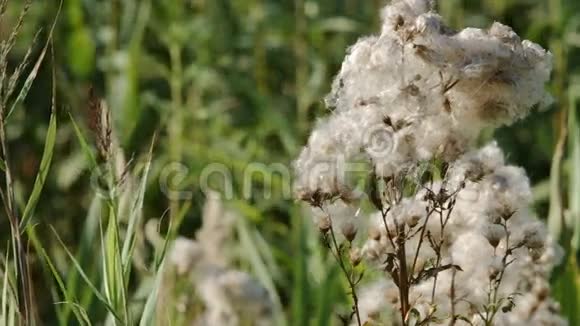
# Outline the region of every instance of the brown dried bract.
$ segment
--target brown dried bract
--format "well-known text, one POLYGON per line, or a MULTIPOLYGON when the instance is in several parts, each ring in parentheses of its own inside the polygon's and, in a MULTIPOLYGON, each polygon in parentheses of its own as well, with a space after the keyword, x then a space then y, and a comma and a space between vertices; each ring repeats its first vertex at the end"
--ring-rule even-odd
POLYGON ((106 161, 110 158, 112 128, 110 118, 110 113, 105 101, 96 95, 93 87, 89 87, 88 102, 88 123, 89 129, 93 132, 95 139, 99 157, 102 160, 106 161))

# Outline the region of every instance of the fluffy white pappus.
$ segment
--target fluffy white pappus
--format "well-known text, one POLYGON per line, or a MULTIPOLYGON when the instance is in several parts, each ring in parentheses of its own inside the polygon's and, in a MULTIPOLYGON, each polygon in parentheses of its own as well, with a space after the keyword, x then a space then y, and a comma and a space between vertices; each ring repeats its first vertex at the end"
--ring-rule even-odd
POLYGON ((296 178, 294 185, 296 190, 300 197, 317 192, 330 195, 348 195, 350 188, 348 181, 349 173, 356 172, 351 170, 350 164, 367 150, 378 153, 389 152, 392 146, 392 137, 381 121, 381 115, 379 111, 367 108, 356 111, 342 112, 334 115, 326 120, 319 122, 317 128, 310 134, 308 145, 303 149, 298 158, 294 163, 296 178))
MULTIPOLYGON (((379 325, 384 324, 393 319, 390 316, 395 312, 389 311, 389 307, 392 307, 396 305, 398 301, 398 291, 395 285, 384 280, 379 280, 360 289, 360 296, 359 300, 360 308, 360 315, 362 324, 374 325, 378 324, 379 325)), ((350 325, 356 325, 356 323, 350 325)))
POLYGON ((477 182, 480 181, 483 177, 494 172, 494 171, 505 164, 504 156, 502 151, 497 144, 498 143, 494 141, 489 144, 479 149, 466 153, 453 162, 447 173, 446 179, 448 182, 449 187, 457 189, 463 181, 477 182))
POLYGON ((168 254, 168 260, 170 264, 175 267, 178 274, 182 275, 188 272, 203 258, 204 254, 202 246, 198 243, 194 241, 184 237, 178 237, 174 241, 170 250, 168 254))
POLYGON ((225 208, 220 194, 212 191, 207 193, 207 197, 203 209, 202 216, 203 220, 202 227, 196 233, 196 242, 202 247, 204 254, 204 258, 214 264, 222 266, 226 266, 230 258, 226 253, 229 252, 225 247, 232 236, 235 220, 240 217, 234 212, 225 208))
POLYGON ((528 223, 527 215, 530 215, 529 207, 531 203, 532 197, 529 181, 522 168, 511 166, 501 166, 496 159, 491 159, 497 164, 493 164, 493 169, 488 169, 482 161, 472 160, 465 160, 454 165, 449 174, 450 180, 449 185, 455 185, 465 180, 465 188, 458 193, 457 200, 450 223, 452 226, 463 227, 485 227, 489 223, 497 223, 498 219, 503 218, 515 222, 525 217, 524 221, 528 223))
POLYGON ((390 234, 391 238, 395 236, 396 225, 394 219, 387 219, 383 220, 382 214, 379 212, 375 212, 369 216, 368 229, 368 238, 365 242, 362 248, 362 254, 374 267, 379 268, 384 265, 387 254, 393 252, 394 248, 391 243, 384 224, 386 221, 390 234))
POLYGON ((430 0, 395 0, 389 5, 384 8, 382 12, 382 17, 384 22, 383 29, 392 28, 392 27, 385 23, 388 22, 397 22, 399 16, 410 17, 416 17, 422 14, 429 12, 434 6, 434 1, 430 0))
POLYGON ((497 319, 498 325, 508 325, 523 326, 534 325, 557 326, 567 326, 568 322, 557 313, 560 309, 559 304, 548 297, 549 291, 545 284, 544 287, 534 292, 523 293, 517 297, 517 303, 509 314, 499 314, 497 319))
MULTIPOLYGON (((383 25, 380 34, 361 38, 349 49, 325 103, 333 113, 317 123, 295 164, 297 196, 325 212, 318 219, 330 218, 337 227, 368 219, 368 238, 360 250, 371 268, 396 274, 398 260, 403 260, 400 241, 404 242, 407 267, 411 270, 409 297, 411 306, 422 315, 432 313, 441 320, 448 320, 451 310, 478 325, 483 324, 480 313, 486 305, 500 305, 507 311, 493 321, 493 325, 516 325, 534 322, 558 325, 557 306, 547 293, 535 290, 549 287, 549 272, 561 258, 561 251, 531 212, 532 191, 524 169, 507 164, 503 153, 495 141, 477 150, 475 143, 482 130, 507 125, 526 116, 532 109, 546 104, 550 99, 544 88, 550 76, 552 55, 538 45, 520 38, 510 27, 496 22, 487 29, 468 28, 458 31, 449 28, 434 10, 433 2, 426 0, 393 0, 382 12, 383 25), (373 178, 384 181, 386 189, 373 189, 370 200, 388 213, 377 212, 358 220, 360 195, 351 193, 354 188, 347 176, 352 161, 369 163, 366 168, 373 178), (423 180, 424 175, 414 176, 425 162, 436 162, 442 180, 423 180), (407 196, 408 184, 425 182, 407 196), (458 301, 452 304, 449 289, 453 287, 458 301), (525 293, 522 306, 518 308, 519 296, 514 293, 525 293), (379 201, 373 194, 381 191, 379 201)), ((364 321, 372 321, 384 311, 388 302, 382 294, 398 287, 387 277, 361 293, 360 307, 364 321)), ((391 305, 399 305, 396 290, 391 305)))
MULTIPOLYGON (((493 248, 489 245, 487 240, 481 233, 474 231, 467 231, 457 237, 457 239, 450 248, 450 253, 453 263, 461 267, 463 271, 457 272, 455 281, 457 290, 464 293, 458 293, 459 296, 467 296, 466 300, 475 305, 486 304, 489 279, 488 269, 494 264, 494 259, 493 248)), ((448 293, 449 289, 444 289, 440 287, 441 291, 448 293)))
POLYGON ((210 325, 215 325, 238 326, 250 321, 259 325, 268 325, 272 322, 271 317, 272 306, 270 298, 265 288, 249 275, 241 271, 221 269, 219 268, 207 267, 200 271, 196 276, 196 288, 199 296, 204 303, 206 310, 199 324, 210 325))
POLYGON ((532 200, 531 186, 530 185, 529 179, 522 168, 513 166, 505 166, 499 168, 493 173, 488 176, 482 181, 487 187, 493 195, 493 197, 500 205, 506 205, 514 210, 529 206, 532 200))
MULTIPOLYGON (((218 325, 231 326, 246 325, 250 321, 255 325, 269 326, 273 324, 272 317, 273 303, 266 288, 249 274, 231 267, 231 258, 226 253, 230 251, 226 247, 227 243, 231 241, 233 224, 238 216, 225 207, 218 193, 209 193, 204 206, 202 227, 197 231, 195 240, 184 237, 178 237, 172 244, 168 252, 168 266, 177 272, 180 280, 184 280, 196 288, 196 293, 183 293, 183 299, 176 302, 177 308, 189 309, 188 297, 197 295, 204 304, 204 311, 194 323, 194 325, 218 325)), ((187 287, 183 287, 180 292, 185 292, 187 287)))
POLYGON ((408 228, 412 228, 418 225, 421 221, 425 219, 426 213, 427 202, 420 199, 410 198, 404 198, 401 202, 391 207, 391 208, 387 215, 387 221, 390 223, 397 224, 401 226, 405 226, 408 228))
POLYGON ((367 226, 368 219, 357 204, 350 203, 346 203, 343 201, 335 201, 335 202, 322 205, 323 210, 317 207, 310 207, 310 214, 313 218, 313 222, 319 227, 322 223, 327 223, 324 220, 328 219, 330 224, 327 226, 332 226, 337 237, 341 240, 343 239, 341 230, 352 226, 356 232, 364 232, 367 226))
POLYGON ((440 156, 447 161, 452 161, 471 147, 482 128, 508 124, 526 115, 532 107, 544 101, 546 94, 544 87, 551 71, 551 54, 530 41, 523 41, 507 26, 495 22, 488 30, 469 28, 456 32, 447 27, 439 16, 431 11, 431 1, 411 0, 394 2, 384 10, 383 28, 380 35, 362 38, 350 48, 326 102, 335 112, 316 126, 295 165, 297 178, 296 187, 299 193, 311 194, 317 191, 328 195, 347 190, 348 186, 343 184, 344 164, 340 165, 340 160, 347 162, 363 152, 376 167, 378 176, 387 176, 401 171, 418 161, 440 156))

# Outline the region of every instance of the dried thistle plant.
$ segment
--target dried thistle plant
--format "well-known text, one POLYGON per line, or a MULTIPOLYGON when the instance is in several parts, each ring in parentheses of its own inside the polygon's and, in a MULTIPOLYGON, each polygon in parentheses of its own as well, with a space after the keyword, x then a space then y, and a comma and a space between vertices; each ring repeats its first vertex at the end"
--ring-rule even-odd
POLYGON ((383 10, 383 23, 380 35, 364 37, 350 48, 326 104, 334 110, 331 116, 319 122, 295 163, 297 197, 311 205, 318 228, 348 281, 353 313, 341 318, 349 325, 386 325, 390 309, 395 324, 406 325, 446 324, 491 325, 563 325, 567 323, 558 315, 558 304, 549 297, 549 273, 562 257, 561 250, 547 234, 530 209, 532 197, 528 178, 522 169, 506 164, 503 153, 494 142, 480 149, 473 146, 482 129, 510 124, 526 116, 533 107, 545 105, 551 99, 544 89, 551 70, 551 54, 532 42, 520 39, 511 28, 496 22, 488 29, 467 28, 457 32, 445 25, 429 0, 395 0, 383 10), (366 196, 351 179, 348 162, 366 160, 369 166, 366 196), (370 268, 382 276, 377 279, 365 280, 362 273, 370 268), (365 214, 366 201, 377 212, 365 214), (369 237, 360 236, 366 228, 369 237))

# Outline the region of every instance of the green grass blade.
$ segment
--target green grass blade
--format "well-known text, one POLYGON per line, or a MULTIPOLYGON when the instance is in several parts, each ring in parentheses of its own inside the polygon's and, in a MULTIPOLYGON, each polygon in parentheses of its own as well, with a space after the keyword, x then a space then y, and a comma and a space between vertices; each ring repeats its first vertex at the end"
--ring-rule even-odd
POLYGON ((580 249, 580 120, 580 107, 576 104, 580 99, 580 83, 569 87, 569 101, 570 105, 568 119, 569 145, 570 173, 569 182, 569 210, 571 226, 574 232, 572 240, 572 248, 578 253, 580 249))
POLYGON ((2 172, 5 172, 6 168, 5 162, 1 159, 0 160, 0 170, 2 170, 2 172))
MULTIPOLYGON (((83 307, 80 304, 72 302, 55 302, 55 305, 59 305, 63 304, 67 306, 70 306, 77 309, 82 319, 78 322, 82 325, 88 325, 88 326, 92 325, 92 324, 86 312, 83 307)), ((60 325, 66 325, 66 323, 60 323, 60 325)))
POLYGON ((561 306, 562 315, 568 317, 570 325, 578 325, 580 322, 580 316, 577 314, 580 309, 580 273, 574 255, 567 255, 568 259, 563 263, 562 270, 552 282, 552 289, 554 296, 559 302, 561 306))
POLYGON ((319 326, 324 326, 333 324, 331 318, 333 314, 334 305, 337 301, 338 293, 341 289, 337 280, 338 276, 340 275, 338 267, 336 265, 329 269, 329 270, 321 285, 319 286, 318 293, 317 318, 316 323, 319 326))
MULTIPOLYGON (((68 290, 60 274, 54 265, 48 254, 38 238, 35 229, 32 225, 27 225, 26 231, 32 245, 37 253, 39 253, 44 265, 47 265, 60 291, 64 297, 64 299, 68 306, 73 306, 72 310, 78 322, 82 325, 84 321, 86 326, 89 324, 81 311, 85 310, 75 303, 78 301, 74 298, 74 293, 71 294, 69 288, 68 290)), ((69 324, 66 319, 60 320, 61 324, 69 324)), ((84 313, 85 317, 86 313, 84 313)))
POLYGON ((170 241, 174 236, 172 236, 172 222, 170 219, 168 227, 168 232, 165 238, 163 245, 155 250, 155 257, 153 267, 157 274, 156 273, 154 284, 150 294, 148 295, 142 314, 139 324, 141 326, 155 325, 156 310, 160 288, 163 282, 163 276, 165 272, 165 257, 170 241))
POLYGON ((560 186, 561 188, 561 165, 564 153, 564 149, 566 138, 565 126, 562 126, 563 130, 560 130, 560 135, 554 151, 550 173, 550 204, 548 216, 548 228, 552 236, 557 240, 559 239, 562 233, 564 225, 563 217, 562 196, 560 186))
POLYGON ((69 250, 59 236, 55 229, 51 226, 50 228, 55 235, 59 243, 73 264, 75 268, 96 297, 114 317, 118 321, 122 323, 122 319, 121 318, 102 294, 91 281, 84 271, 82 267, 75 258, 73 254, 69 250))
POLYGON ((112 307, 116 310, 118 314, 123 313, 123 323, 126 323, 128 316, 128 310, 126 298, 126 286, 124 281, 120 247, 119 242, 119 235, 118 222, 115 209, 110 202, 109 209, 109 217, 106 231, 102 240, 103 262, 103 274, 105 286, 105 293, 112 307))
POLYGON ((1 321, 1 325, 7 325, 7 311, 9 303, 8 302, 9 298, 8 297, 8 291, 9 285, 8 278, 9 272, 8 263, 8 259, 10 252, 10 242, 8 242, 5 258, 6 260, 3 267, 3 280, 2 295, 2 299, 1 303, 3 308, 1 309, 2 313, 0 321, 1 321))
POLYGON ((43 189, 51 164, 55 146, 57 127, 57 121, 56 112, 53 107, 45 142, 44 150, 39 169, 32 192, 26 205, 20 225, 21 230, 25 228, 30 220, 33 214, 43 189))
POLYGON ((293 242, 292 245, 292 250, 295 254, 292 258, 292 267, 293 277, 292 281, 291 318, 293 325, 309 325, 308 314, 308 308, 310 305, 310 291, 307 272, 306 235, 303 218, 297 211, 292 214, 292 225, 291 234, 293 242))
POLYGON ((63 0, 61 0, 59 7, 53 22, 46 41, 44 46, 31 71, 27 77, 17 97, 5 117, 5 123, 14 111, 18 104, 22 103, 27 96, 30 89, 33 83, 37 76, 48 49, 52 41, 53 37, 53 33, 57 23, 59 17, 63 2, 63 0))
POLYGON ((54 62, 54 56, 53 54, 52 81, 51 114, 49 125, 46 136, 44 149, 38 173, 34 185, 33 189, 26 205, 24 211, 20 224, 20 229, 24 231, 33 214, 43 189, 52 161, 56 139, 57 127, 56 100, 56 82, 54 62))
POLYGON ((134 202, 132 206, 128 222, 128 225, 122 250, 121 259, 123 266, 125 282, 128 282, 129 275, 130 273, 131 261, 134 249, 136 236, 137 226, 140 222, 143 215, 142 211, 148 177, 151 165, 153 150, 155 139, 154 139, 151 144, 146 163, 143 170, 141 179, 134 202))
POLYGON ((250 228, 247 223, 243 218, 238 218, 236 225, 239 238, 240 244, 244 249, 242 252, 246 253, 247 257, 258 280, 264 285, 268 292, 270 297, 274 304, 274 315, 277 325, 286 325, 282 312, 283 310, 281 304, 272 276, 262 258, 260 255, 250 228))
MULTIPOLYGON (((94 195, 85 219, 85 223, 81 234, 80 243, 76 254, 76 258, 82 266, 85 266, 85 270, 89 276, 93 277, 97 270, 98 262, 95 262, 93 255, 94 245, 97 238, 99 222, 101 218, 102 200, 98 195, 94 195)), ((74 269, 67 273, 66 285, 67 289, 73 293, 79 298, 81 306, 85 307, 89 307, 92 303, 94 296, 88 288, 85 287, 78 289, 79 275, 74 269)), ((66 316, 70 313, 69 306, 66 306, 64 315, 66 316)))
POLYGON ((155 278, 154 284, 150 294, 147 298, 141 318, 139 324, 141 326, 146 326, 155 325, 155 321, 156 309, 160 289, 162 284, 165 264, 163 259, 157 270, 157 274, 155 278))
POLYGON ((88 143, 81 130, 75 121, 72 115, 72 114, 69 113, 69 117, 73 127, 76 137, 87 160, 90 164, 90 168, 93 169, 97 166, 97 163, 96 158, 91 147, 88 143))

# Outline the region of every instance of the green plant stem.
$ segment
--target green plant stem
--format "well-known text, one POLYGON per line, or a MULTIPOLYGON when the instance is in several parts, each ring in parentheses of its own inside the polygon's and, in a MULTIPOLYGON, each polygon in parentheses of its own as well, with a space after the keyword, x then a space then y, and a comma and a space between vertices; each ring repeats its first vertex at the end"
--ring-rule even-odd
POLYGON ((349 273, 342 257, 340 246, 338 245, 335 234, 333 226, 331 222, 330 232, 333 246, 336 253, 335 257, 349 284, 350 292, 353 302, 353 309, 357 322, 357 326, 362 326, 359 309, 358 302, 358 296, 356 290, 356 284, 354 278, 354 274, 352 271, 349 273))
POLYGON ((20 294, 23 300, 19 300, 20 306, 20 311, 23 318, 23 323, 26 324, 34 323, 31 309, 32 305, 32 294, 30 284, 31 279, 29 274, 28 263, 26 256, 26 251, 23 244, 19 226, 19 219, 15 209, 14 188, 9 157, 10 157, 6 138, 4 113, 5 115, 5 108, 3 105, 0 109, 0 140, 1 158, 4 162, 4 172, 5 178, 6 194, 4 199, 7 210, 11 231, 11 237, 13 244, 14 258, 17 265, 17 276, 20 281, 20 294))
POLYGON ((297 111, 298 125, 301 131, 305 131, 307 129, 308 119, 308 105, 307 100, 303 93, 303 89, 305 89, 308 75, 308 60, 307 58, 308 52, 306 36, 307 23, 304 10, 304 0, 295 0, 295 29, 294 40, 295 72, 295 87, 297 111))
MULTIPOLYGON (((182 112, 183 108, 183 71, 181 53, 181 47, 174 41, 169 47, 171 66, 171 78, 170 82, 171 94, 171 112, 172 110, 171 119, 168 127, 169 145, 170 143, 169 155, 171 162, 180 162, 182 155, 182 140, 181 138, 183 134, 183 116, 182 112)), ((170 219, 173 221, 179 213, 179 204, 178 199, 170 198, 170 219)))

